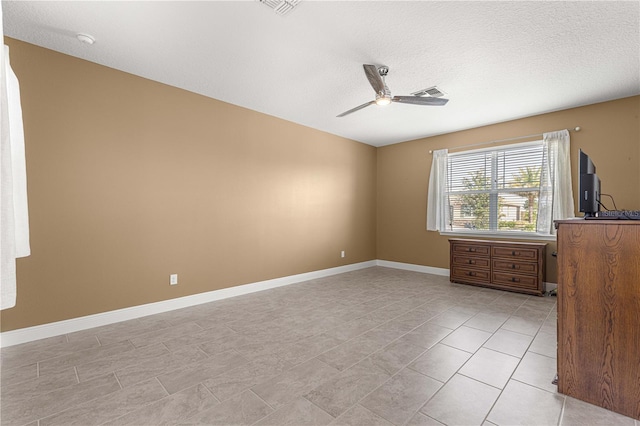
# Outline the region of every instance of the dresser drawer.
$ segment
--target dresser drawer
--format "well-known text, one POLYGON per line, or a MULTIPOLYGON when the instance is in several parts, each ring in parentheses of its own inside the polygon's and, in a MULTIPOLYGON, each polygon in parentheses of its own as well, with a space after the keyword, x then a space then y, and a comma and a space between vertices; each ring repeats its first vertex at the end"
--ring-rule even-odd
POLYGON ((512 274, 500 272, 494 272, 492 278, 492 282, 495 284, 508 286, 522 288, 526 288, 537 289, 539 282, 536 276, 521 275, 517 274, 512 274))
POLYGON ((530 262, 522 262, 515 260, 496 260, 495 258, 492 262, 493 270, 497 272, 513 273, 524 274, 528 274, 537 275, 538 271, 538 264, 530 262))
POLYGON ((479 255, 489 256, 491 247, 488 245, 469 243, 456 243, 451 246, 453 254, 462 254, 468 255, 470 254, 475 255, 479 255))
POLYGON ((460 239, 450 239, 450 281, 465 284, 482 286, 542 296, 544 292, 545 260, 545 243, 460 239))
POLYGON ((472 266, 475 268, 486 268, 486 269, 490 268, 490 257, 478 257, 466 255, 457 255, 453 254, 453 266, 472 266))
POLYGON ((485 270, 469 268, 454 266, 451 270, 451 274, 450 276, 452 281, 459 281, 466 282, 473 281, 471 282, 489 283, 491 274, 489 269, 485 270))
POLYGON ((492 257, 494 257, 520 259, 534 261, 538 261, 538 255, 539 251, 534 248, 518 247, 508 247, 492 246, 492 257))

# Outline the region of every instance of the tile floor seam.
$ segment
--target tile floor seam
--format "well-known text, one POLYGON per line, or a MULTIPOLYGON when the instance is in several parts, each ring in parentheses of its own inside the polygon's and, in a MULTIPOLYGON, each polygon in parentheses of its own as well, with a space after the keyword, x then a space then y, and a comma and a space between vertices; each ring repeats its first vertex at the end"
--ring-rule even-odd
MULTIPOLYGON (((443 342, 442 343, 442 340, 436 343, 437 344, 441 344, 448 347, 462 351, 467 353, 473 355, 478 351, 476 350, 475 352, 471 352, 467 350, 459 348, 443 342)), ((435 344, 434 345, 435 347, 435 344)), ((479 348, 478 349, 479 351, 479 348)))
POLYGON ((119 378, 115 371, 110 373, 110 374, 114 374, 113 375, 120 388, 120 390, 123 390, 124 388, 121 383, 119 378))
POLYGON ((76 379, 76 383, 80 383, 80 380, 77 368, 77 366, 72 367, 74 368, 75 375, 76 379))
MULTIPOLYGON (((206 358, 210 358, 211 356, 202 349, 200 344, 195 344, 197 351, 203 354, 206 358)), ((173 353, 170 350, 168 351, 171 353, 173 353)))
POLYGON ((564 414, 565 408, 567 401, 566 395, 565 398, 563 400, 562 406, 560 412, 557 424, 558 426, 562 425, 562 422, 564 414))
POLYGON ((307 401, 320 409, 324 412, 330 415, 334 420, 338 418, 345 413, 359 403, 354 404, 345 410, 344 412, 337 416, 335 416, 327 411, 327 410, 317 404, 313 401, 306 397, 308 393, 300 396, 303 398, 307 401))
MULTIPOLYGON (((222 403, 223 401, 215 395, 215 393, 203 382, 201 382, 198 384, 194 386, 202 385, 206 390, 218 403, 222 403)), ((231 396, 231 397, 235 396, 241 393, 241 392, 238 393, 231 396)))
POLYGON ((170 354, 171 352, 171 351, 167 346, 164 341, 160 343, 170 354))
MULTIPOLYGON (((407 332, 403 334, 386 344, 372 353, 364 357, 363 359, 365 359, 381 351, 388 346, 396 342, 400 339, 413 331, 421 326, 422 324, 418 326, 413 328, 407 332)), ((381 326, 390 322, 394 320, 390 320, 380 325, 381 326)), ((411 345, 416 347, 420 347, 419 346, 408 343, 411 345)), ((378 327, 374 327, 374 330, 376 328, 378 327)), ((373 330, 373 329, 369 330, 369 331, 373 330)), ((425 349, 428 350, 429 348, 425 349)), ((363 360, 358 361, 359 362, 363 360)))
MULTIPOLYGON (((507 386, 506 387, 506 383, 505 386, 502 390, 501 388, 499 393, 491 405, 491 406, 485 415, 483 419, 483 423, 485 422, 489 422, 488 417, 490 416, 490 415, 497 403, 500 399, 503 393, 507 386)), ((499 425, 499 424, 496 426, 509 426, 507 425, 499 425)), ((490 423, 494 423, 492 422, 490 422, 490 423)), ((508 385, 508 380, 507 383, 508 385)))
MULTIPOLYGON (((458 372, 471 358, 471 356, 462 366, 458 368, 428 400, 420 407, 419 412, 424 407, 443 390, 448 383, 457 375, 459 374, 469 379, 479 383, 499 390, 499 393, 495 400, 492 404, 490 409, 487 412, 483 419, 483 422, 487 421, 487 418, 491 412, 491 411, 503 392, 503 390, 487 384, 471 377, 466 376, 458 372)), ((437 421, 444 423, 437 418, 433 418, 437 421)), ((501 424, 497 426, 502 426, 501 424)))
MULTIPOLYGON (((94 401, 99 398, 107 396, 119 391, 123 390, 123 389, 115 374, 116 373, 111 373, 104 375, 105 377, 111 374, 113 375, 120 388, 121 389, 113 391, 105 394, 96 396, 86 401, 81 402, 80 406, 94 401)), ((39 417, 36 419, 38 426, 41 421, 47 418, 55 416, 70 410, 77 407, 68 407, 64 409, 44 415, 43 417, 39 417)), ((47 393, 54 392, 64 388, 78 385, 79 383, 53 390, 47 393)), ((28 426, 33 422, 28 422, 23 426, 28 426)))
POLYGON ((160 385, 160 386, 164 391, 166 393, 165 397, 170 396, 172 396, 171 395, 165 387, 158 378, 157 376, 156 376, 151 379, 154 380, 160 385))
MULTIPOLYGON (((520 380, 512 377, 509 379, 525 385, 529 386, 548 393, 551 394, 555 394, 555 393, 548 390, 540 387, 533 384, 528 383, 522 380, 520 380)), ((558 395, 562 395, 564 394, 560 394, 558 395)), ((548 381, 551 382, 551 381, 552 380, 548 381)))
MULTIPOLYGON (((425 349, 422 353, 413 359, 407 364, 392 375, 385 381, 375 388, 361 399, 351 406, 345 412, 355 406, 359 404, 371 394, 383 386, 388 382, 392 380, 395 376, 399 375, 405 368, 409 368, 409 366, 430 349, 425 349)), ((438 380, 427 375, 421 372, 411 369, 411 370, 420 375, 439 382, 443 383, 438 380)), ((413 415, 414 415, 438 392, 436 391, 433 395, 424 402, 413 415)), ((381 414, 375 413, 377 415, 383 418, 391 423, 395 425, 393 421, 385 417, 381 414)), ((438 390, 442 388, 443 384, 438 390)), ((400 424, 395 426, 401 426, 400 424)), ((363 406, 364 408, 368 408, 363 406)))
MULTIPOLYGON (((273 411, 262 418, 253 423, 254 424, 261 420, 265 417, 272 413, 277 411, 278 409, 274 407, 265 400, 259 395, 251 388, 250 388, 243 391, 233 396, 237 396, 241 394, 246 391, 250 392, 268 406, 268 407, 273 411)), ((288 401, 287 404, 291 402, 292 401, 288 401)), ((286 407, 286 404, 282 405, 286 407)), ((282 408, 281 406, 280 409, 282 408)))
MULTIPOLYGON (((554 393, 550 392, 546 390, 522 381, 513 378, 513 376, 522 362, 524 358, 524 353, 523 356, 519 357, 519 361, 506 383, 503 389, 500 389, 500 393, 494 402, 491 408, 487 413, 485 417, 484 421, 489 421, 487 420, 493 409, 495 405, 498 401, 506 388, 508 383, 513 380, 526 386, 529 386, 546 392, 553 395, 554 393)), ((556 394, 563 396, 563 408, 567 397, 563 395, 559 394, 556 391, 556 394)), ((525 355, 528 350, 525 351, 525 355)), ((502 426, 501 424, 497 426, 502 426)))
MULTIPOLYGON (((409 364, 399 370, 390 377, 384 382, 372 390, 362 398, 354 404, 348 408, 345 412, 357 405, 358 405, 371 394, 383 386, 390 381, 396 376, 402 372, 405 368, 409 368, 409 364)), ((425 401, 419 407, 414 415, 425 405, 443 388, 446 383, 443 383, 438 380, 423 373, 412 369, 411 370, 420 375, 436 381, 442 384, 435 393, 425 401)), ((386 418, 383 414, 377 413, 373 413, 383 418, 393 424, 397 426, 402 426, 397 424, 392 421, 393 420, 386 418)), ((415 360, 420 357, 416 357, 411 363, 415 361, 415 360)), ((420 355, 421 357, 428 349, 420 355)), ((409 421, 413 416, 406 420, 409 421)), ((368 408, 363 406, 364 408, 368 408)))
POLYGON ((157 400, 146 403, 146 404, 126 413, 114 419, 107 420, 103 422, 98 424, 98 426, 103 425, 107 423, 111 423, 115 422, 120 419, 129 415, 134 412, 138 410, 143 409, 160 401, 171 396, 162 385, 159 380, 155 377, 151 379, 154 379, 159 383, 162 388, 162 389, 168 394, 157 400))
MULTIPOLYGON (((497 403, 502 395, 507 386, 507 385, 512 378, 515 373, 520 365, 529 347, 533 343, 533 338, 522 355, 517 359, 519 359, 517 364, 511 373, 504 386, 500 391, 497 397, 494 401, 490 408, 487 412, 482 422, 488 422, 488 418, 497 403)), ((502 353, 502 352, 493 349, 487 348, 485 349, 494 350, 495 352, 502 353)), ((510 355, 509 353, 504 355, 510 355)), ((501 424, 496 426, 502 426, 501 424)))

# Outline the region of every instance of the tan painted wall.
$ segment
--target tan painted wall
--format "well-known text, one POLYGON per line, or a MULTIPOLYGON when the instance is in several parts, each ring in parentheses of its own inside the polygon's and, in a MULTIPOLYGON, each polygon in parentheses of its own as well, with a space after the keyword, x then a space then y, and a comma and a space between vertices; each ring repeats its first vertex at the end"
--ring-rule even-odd
POLYGON ((375 148, 11 39, 5 39, 11 50, 11 61, 21 85, 25 129, 32 256, 17 261, 18 285, 17 306, 1 312, 2 331, 6 331, 269 279, 375 259, 376 205, 376 152, 375 148), (179 285, 169 286, 169 274, 179 273, 179 285), (346 250, 346 258, 340 258, 340 250, 346 250))
MULTIPOLYGON (((377 253, 378 259, 444 268, 449 268, 449 251, 448 238, 436 232, 426 231, 427 190, 432 158, 428 150, 448 148, 563 129, 581 126, 581 132, 571 132, 571 148, 572 176, 574 180, 574 199, 577 199, 577 161, 579 147, 587 152, 596 165, 602 184, 602 191, 614 196, 618 209, 640 210, 640 96, 591 105, 443 135, 378 148, 378 240, 377 253)), ((547 282, 557 282, 556 263, 550 254, 557 249, 554 241, 548 244, 547 267, 547 282)), ((613 209, 612 203, 604 197, 604 204, 613 209)))
MULTIPOLYGON (((18 260, 18 306, 0 313, 1 331, 6 331, 351 263, 379 259, 448 268, 448 239, 425 230, 427 189, 431 158, 427 151, 578 126, 584 130, 572 134, 573 177, 578 148, 586 150, 597 165, 604 191, 615 196, 619 208, 640 209, 640 96, 384 147, 378 149, 7 38, 13 67, 20 79, 25 127, 32 256, 18 260), (179 273, 179 285, 168 286, 170 273, 179 273), (340 249, 348 252, 345 259, 339 258, 340 249)), ((547 281, 556 281, 555 260, 549 256, 547 281)))

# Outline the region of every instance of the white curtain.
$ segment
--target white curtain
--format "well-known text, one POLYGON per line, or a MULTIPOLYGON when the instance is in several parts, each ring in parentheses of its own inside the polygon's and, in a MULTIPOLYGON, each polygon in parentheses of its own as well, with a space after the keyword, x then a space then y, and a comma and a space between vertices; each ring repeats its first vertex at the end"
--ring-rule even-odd
MULTIPOLYGON (((0 212, 0 309, 4 309, 14 307, 16 303, 16 258, 30 255, 27 197, 25 151, 21 104, 18 80, 10 66, 9 57, 9 48, 5 46, 0 58, 0 212)), ((0 9, 0 36, 4 35, 1 30, 2 14, 0 9)))
POLYGON ((446 224, 448 221, 448 202, 446 202, 447 179, 448 149, 441 149, 433 152, 432 164, 430 174, 428 193, 427 216, 427 230, 434 231, 445 231, 446 224))
POLYGON ((541 171, 541 181, 537 227, 537 232, 545 234, 555 234, 554 220, 574 218, 574 205, 572 187, 570 156, 570 136, 568 130, 562 130, 543 134, 543 147, 546 158, 541 171))

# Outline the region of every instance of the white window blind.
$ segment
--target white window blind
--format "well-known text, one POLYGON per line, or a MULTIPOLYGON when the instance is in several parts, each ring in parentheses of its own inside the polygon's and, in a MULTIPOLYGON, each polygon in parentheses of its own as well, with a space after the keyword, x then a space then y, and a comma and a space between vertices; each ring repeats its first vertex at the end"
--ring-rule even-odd
POLYGON ((536 232, 537 216, 541 185, 540 175, 546 157, 542 141, 531 143, 512 145, 486 150, 477 150, 448 154, 446 199, 449 205, 447 231, 481 231, 498 232, 503 231, 536 232))

